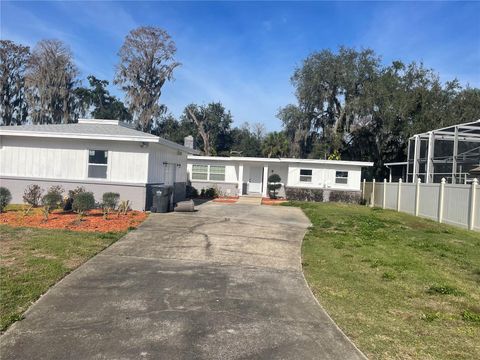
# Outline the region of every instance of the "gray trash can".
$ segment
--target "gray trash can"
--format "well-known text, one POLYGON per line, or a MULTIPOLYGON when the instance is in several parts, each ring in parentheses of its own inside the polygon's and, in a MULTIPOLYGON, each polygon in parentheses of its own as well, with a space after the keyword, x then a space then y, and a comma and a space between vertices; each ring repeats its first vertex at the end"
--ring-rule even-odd
POLYGON ((172 205, 171 200, 173 192, 173 186, 157 185, 152 187, 152 194, 153 196, 151 212, 165 213, 171 211, 172 205))

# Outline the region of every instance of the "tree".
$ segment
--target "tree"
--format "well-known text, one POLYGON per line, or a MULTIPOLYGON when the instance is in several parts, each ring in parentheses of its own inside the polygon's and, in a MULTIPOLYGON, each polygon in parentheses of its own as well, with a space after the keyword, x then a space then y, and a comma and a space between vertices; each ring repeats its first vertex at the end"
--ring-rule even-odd
POLYGON ((76 83, 77 69, 73 61, 73 55, 67 46, 62 42, 58 40, 42 40, 35 47, 29 60, 26 76, 27 96, 31 119, 34 124, 67 123, 73 121, 72 117, 74 105, 74 87, 76 83))
POLYGON ((133 30, 127 35, 119 52, 120 62, 117 68, 114 83, 121 86, 121 89, 125 92, 128 106, 138 129, 148 132, 154 120, 166 110, 158 103, 162 88, 166 81, 173 79, 173 70, 181 64, 174 60, 176 49, 175 45, 170 36, 167 32, 159 28, 148 26, 144 26, 133 30))
POLYGON ((268 182, 267 187, 269 192, 270 198, 275 199, 277 198, 277 193, 275 192, 280 189, 282 185, 280 176, 277 174, 271 174, 268 178, 268 182))
POLYGON ((103 119, 115 119, 128 122, 132 120, 132 117, 125 106, 122 101, 111 95, 106 88, 109 83, 107 80, 98 80, 95 76, 91 75, 87 77, 89 82, 90 88, 80 87, 74 90, 78 101, 78 105, 82 116, 89 114, 94 118, 103 119))
POLYGON ((242 156, 251 157, 256 157, 261 156, 262 135, 261 128, 256 127, 252 132, 249 123, 245 123, 240 127, 236 127, 230 131, 230 136, 232 141, 232 145, 230 150, 230 154, 234 154, 242 156))
POLYGON ((171 114, 167 114, 161 116, 155 120, 154 124, 153 124, 151 133, 166 139, 183 145, 184 141, 184 137, 192 134, 193 128, 194 127, 183 125, 171 114))
POLYGON ((358 51, 341 46, 337 53, 325 50, 311 54, 304 62, 302 66, 296 69, 291 80, 296 89, 296 95, 299 104, 297 109, 290 108, 286 114, 281 112, 282 121, 293 124, 288 130, 290 134, 293 126, 295 133, 293 140, 296 144, 295 152, 302 154, 301 145, 305 146, 307 139, 311 132, 327 145, 326 151, 329 153, 340 148, 343 136, 348 133, 356 118, 355 114, 351 109, 363 92, 366 84, 374 80, 380 65, 380 60, 371 49, 358 51))
POLYGON ((8 40, 0 40, 0 117, 2 125, 18 125, 24 123, 27 117, 27 105, 25 97, 25 75, 26 67, 30 54, 29 47, 17 44, 8 40))
POLYGON ((284 131, 286 136, 290 142, 290 156, 297 158, 305 157, 309 151, 309 146, 312 140, 313 132, 311 122, 308 118, 306 113, 298 106, 290 104, 280 109, 277 116, 283 123, 284 131))
POLYGON ((223 152, 228 152, 231 146, 230 127, 233 120, 230 111, 227 111, 221 103, 212 102, 207 105, 203 105, 199 106, 195 104, 191 104, 186 107, 182 118, 185 128, 187 124, 193 124, 196 131, 199 135, 200 139, 199 146, 204 155, 212 155, 223 152))
POLYGON ((272 132, 267 135, 262 145, 262 149, 263 155, 269 158, 274 157, 283 157, 288 156, 289 150, 289 142, 284 133, 282 132, 272 132))

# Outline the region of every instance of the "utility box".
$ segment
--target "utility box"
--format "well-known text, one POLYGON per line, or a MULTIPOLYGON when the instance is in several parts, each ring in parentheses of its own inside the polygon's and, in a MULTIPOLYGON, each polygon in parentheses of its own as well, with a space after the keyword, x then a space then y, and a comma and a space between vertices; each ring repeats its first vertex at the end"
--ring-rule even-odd
POLYGON ((173 194, 173 186, 159 185, 152 186, 151 193, 153 197, 151 211, 159 213, 166 213, 172 210, 173 204, 172 200, 173 194))

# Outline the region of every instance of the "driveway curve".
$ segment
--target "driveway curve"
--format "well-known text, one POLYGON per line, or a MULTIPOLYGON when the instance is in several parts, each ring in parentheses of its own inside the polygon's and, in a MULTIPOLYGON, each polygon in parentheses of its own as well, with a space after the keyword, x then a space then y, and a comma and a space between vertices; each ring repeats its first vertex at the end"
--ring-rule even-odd
POLYGON ((52 288, 26 312, 25 319, 13 325, 0 339, 0 359, 279 359, 361 359, 365 358, 336 326, 315 300, 305 282, 301 269, 301 242, 310 223, 299 208, 233 204, 205 203, 194 213, 152 214, 144 224, 80 267, 52 288))

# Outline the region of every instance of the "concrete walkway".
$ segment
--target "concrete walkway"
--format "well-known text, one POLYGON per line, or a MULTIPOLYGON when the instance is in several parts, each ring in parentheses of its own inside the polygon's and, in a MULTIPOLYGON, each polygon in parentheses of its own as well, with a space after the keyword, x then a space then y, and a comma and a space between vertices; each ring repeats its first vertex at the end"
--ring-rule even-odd
POLYGON ((334 324, 316 302, 305 283, 300 266, 300 244, 310 221, 296 208, 234 204, 206 203, 195 213, 152 214, 141 227, 83 265, 60 282, 28 310, 24 320, 16 323, 1 337, 0 359, 257 359, 363 359, 362 355, 334 324))

